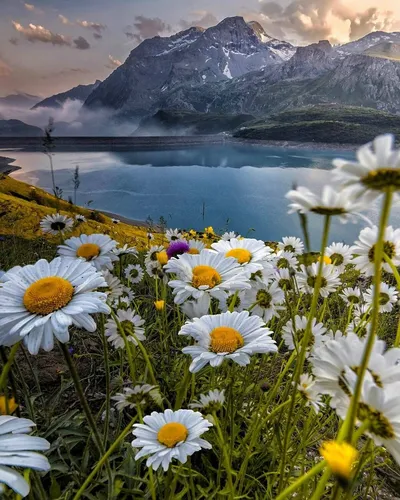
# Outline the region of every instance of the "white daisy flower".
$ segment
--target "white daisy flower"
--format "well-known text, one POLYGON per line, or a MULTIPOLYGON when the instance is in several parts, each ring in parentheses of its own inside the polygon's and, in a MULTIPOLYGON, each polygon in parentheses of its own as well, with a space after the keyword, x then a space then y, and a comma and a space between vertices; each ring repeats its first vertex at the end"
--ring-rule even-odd
POLYGON ((209 313, 209 307, 210 303, 208 295, 204 295, 197 300, 188 300, 181 304, 180 308, 185 315, 190 319, 199 318, 209 313))
POLYGON ((284 293, 280 288, 277 281, 273 281, 272 283, 265 282, 258 278, 253 283, 251 289, 246 291, 243 302, 243 306, 246 310, 251 308, 251 314, 256 315, 263 319, 267 323, 274 317, 279 317, 279 311, 286 309, 283 305, 285 298, 284 293))
MULTIPOLYGON (((383 282, 380 284, 379 305, 379 312, 382 313, 387 312, 391 312, 394 306, 398 301, 398 293, 395 287, 390 287, 387 283, 383 282)), ((369 287, 365 293, 365 302, 367 306, 372 306, 375 286, 373 285, 369 287)))
MULTIPOLYGON (((400 386, 399 382, 387 386, 381 387, 377 386, 371 375, 367 373, 362 385, 361 395, 357 415, 357 424, 360 425, 367 421, 369 425, 365 432, 374 442, 378 446, 384 446, 393 457, 398 464, 400 464, 400 401, 399 396, 400 386)), ((349 369, 346 369, 345 380, 348 386, 350 393, 353 393, 356 385, 357 375, 349 369)), ((344 419, 347 413, 349 405, 349 398, 344 398, 338 402, 336 410, 339 416, 344 419)))
POLYGON ((274 257, 271 262, 276 267, 280 269, 297 269, 298 265, 298 260, 295 254, 285 251, 278 251, 278 253, 274 255, 274 257))
MULTIPOLYGON (((360 338, 349 330, 347 336, 326 341, 323 345, 313 351, 313 355, 310 360, 319 393, 332 396, 331 406, 335 408, 339 401, 349 396, 344 377, 347 367, 357 374, 361 364, 366 342, 366 338, 360 338)), ((385 387, 396 382, 400 382, 400 349, 394 348, 385 352, 385 341, 375 340, 367 370, 378 387, 385 387)))
POLYGON ((197 300, 206 295, 209 301, 211 296, 219 300, 224 298, 227 291, 236 292, 234 291, 250 288, 247 276, 243 271, 242 266, 233 258, 226 258, 223 254, 208 250, 204 250, 198 255, 183 254, 176 259, 171 259, 165 267, 166 272, 177 274, 177 279, 170 281, 169 285, 173 290, 175 297, 175 303, 180 304, 184 303, 187 299, 192 298, 197 300))
POLYGON ((254 273, 263 268, 261 262, 264 261, 272 253, 272 249, 270 247, 266 246, 264 242, 260 240, 245 238, 239 239, 235 238, 228 241, 221 240, 211 245, 212 249, 219 253, 221 253, 226 257, 231 257, 236 259, 238 263, 242 265, 245 270, 248 274, 254 273))
POLYGON ((311 375, 307 374, 302 374, 300 377, 299 384, 297 385, 297 389, 302 397, 306 402, 306 406, 311 406, 318 415, 320 408, 323 404, 321 400, 321 396, 318 392, 315 385, 315 381, 311 375))
POLYGON ((144 276, 144 272, 141 266, 142 265, 137 264, 137 265, 130 264, 125 268, 124 273, 126 279, 132 284, 136 284, 141 282, 144 276))
POLYGON ((163 268, 158 261, 154 262, 150 261, 145 263, 146 272, 151 278, 156 279, 160 279, 164 281, 164 282, 168 282, 168 278, 163 268))
MULTIPOLYGON (((308 322, 308 317, 296 315, 293 322, 291 318, 282 328, 282 337, 286 345, 290 351, 295 350, 300 350, 308 322)), ((311 335, 308 350, 308 352, 322 345, 326 339, 325 335, 327 330, 322 323, 317 323, 316 318, 313 318, 311 325, 311 335)))
POLYGON ((174 241, 176 241, 182 239, 182 233, 177 229, 167 229, 165 235, 167 239, 169 242, 174 241))
POLYGON ((263 268, 250 275, 250 280, 251 284, 258 279, 260 279, 265 282, 269 282, 276 278, 276 273, 277 269, 274 265, 273 260, 269 261, 264 261, 261 263, 263 268))
POLYGON ((154 235, 152 233, 148 232, 147 235, 147 239, 150 241, 154 240, 154 235))
MULTIPOLYGON (((375 250, 378 237, 378 230, 377 226, 373 226, 372 228, 368 227, 362 230, 359 235, 359 239, 351 249, 352 253, 356 255, 352 260, 358 270, 368 276, 374 276, 374 270, 375 250)), ((392 226, 388 226, 385 230, 384 241, 384 252, 392 261, 397 268, 400 264, 400 229, 394 230, 392 226)), ((388 263, 382 260, 382 268, 389 273, 393 273, 388 263)))
POLYGON ((152 263, 158 263, 160 266, 163 265, 159 260, 159 254, 164 254, 166 250, 164 246, 160 245, 155 245, 157 246, 152 246, 146 254, 145 259, 145 264, 152 263))
POLYGON ((131 301, 128 297, 124 296, 118 299, 114 300, 113 304, 112 304, 114 308, 118 308, 120 306, 118 305, 125 304, 126 306, 130 306, 131 302, 131 301))
POLYGON ((113 262, 117 261, 118 257, 112 252, 118 243, 109 237, 109 236, 101 234, 93 234, 89 235, 83 234, 78 237, 73 237, 65 241, 63 245, 58 246, 58 254, 63 257, 78 258, 85 260, 95 267, 97 270, 106 269, 113 270, 113 262))
POLYGON ((288 268, 287 268, 276 269, 274 278, 278 284, 279 288, 283 290, 284 291, 289 291, 293 289, 293 278, 291 272, 288 268))
POLYGON ((49 471, 51 467, 46 457, 39 452, 49 450, 50 444, 47 440, 40 437, 27 435, 35 425, 31 420, 5 415, 0 417, 0 454, 1 458, 0 475, 0 483, 5 484, 21 497, 25 497, 29 494, 30 486, 26 479, 18 472, 10 467, 17 467, 23 469, 31 469, 41 471, 49 471))
POLYGON ((74 222, 73 219, 63 215, 57 213, 53 215, 48 215, 43 218, 40 223, 40 226, 43 232, 53 235, 57 235, 61 232, 62 233, 72 230, 74 222))
POLYGON ((195 401, 195 402, 188 405, 192 409, 197 409, 202 410, 206 413, 211 413, 218 410, 222 407, 225 402, 225 392, 223 389, 222 391, 215 389, 216 390, 211 390, 206 394, 200 394, 199 401, 195 401))
POLYGON ((135 297, 135 293, 132 291, 130 287, 124 286, 123 289, 123 293, 127 296, 130 301, 133 301, 135 297))
POLYGON ((241 238, 241 236, 236 234, 234 231, 230 231, 232 232, 225 232, 221 237, 221 239, 225 241, 229 241, 229 240, 237 238, 241 238))
POLYGON ((111 303, 112 302, 122 296, 124 291, 124 286, 118 277, 114 276, 110 271, 107 270, 102 273, 106 282, 105 290, 104 291, 107 295, 107 301, 111 303))
POLYGON ((113 218, 111 219, 113 224, 119 224, 120 222, 120 220, 115 218, 113 218))
MULTIPOLYGON (((128 341, 132 342, 134 345, 138 345, 137 339, 142 342, 146 339, 145 334, 145 330, 143 326, 145 322, 140 316, 130 309, 125 310, 123 309, 119 309, 116 314, 119 325, 123 329, 128 341)), ((105 333, 108 338, 107 340, 111 343, 114 348, 118 349, 125 348, 125 343, 117 324, 114 318, 109 318, 105 325, 105 333)))
MULTIPOLYGON (((310 294, 314 293, 320 263, 314 263, 310 266, 306 267, 301 264, 301 271, 297 273, 296 277, 297 279, 299 289, 305 293, 310 294)), ((320 295, 325 298, 336 291, 336 290, 341 284, 338 271, 333 265, 323 265, 321 284, 319 292, 320 295)))
POLYGON ((175 411, 168 409, 161 413, 153 412, 149 415, 144 417, 144 424, 134 424, 133 435, 137 438, 132 441, 133 448, 143 448, 135 455, 135 460, 150 455, 146 463, 147 467, 151 467, 156 471, 161 464, 164 471, 167 471, 172 460, 176 459, 182 463, 186 463, 188 457, 197 451, 204 449, 212 449, 211 444, 200 437, 205 432, 213 425, 199 413, 192 410, 182 409, 175 411))
POLYGON ((58 257, 52 261, 40 260, 33 265, 24 266, 17 272, 8 275, 9 280, 0 289, 0 345, 11 346, 23 338, 26 346, 31 354, 37 354, 40 348, 50 352, 54 346, 53 334, 60 342, 65 343, 69 341, 69 328, 72 324, 92 332, 96 331, 96 324, 90 314, 101 313, 109 314, 110 310, 106 302, 106 294, 92 291, 106 284, 103 276, 98 272, 90 264, 77 259, 67 259, 58 257))
POLYGON ((362 301, 361 292, 360 288, 356 288, 348 287, 343 289, 340 295, 340 296, 344 301, 346 304, 351 305, 351 304, 356 305, 361 304, 362 301))
POLYGON ((80 214, 76 214, 75 216, 75 220, 79 222, 79 223, 83 223, 87 221, 86 217, 80 214))
POLYGON ((350 262, 352 258, 352 252, 350 246, 342 243, 333 243, 325 249, 325 256, 329 258, 332 265, 336 268, 340 275, 344 272, 346 267, 350 262))
POLYGON ((333 164, 337 168, 333 171, 334 179, 344 186, 353 186, 358 196, 368 194, 369 196, 376 197, 389 187, 395 190, 400 190, 400 150, 394 149, 395 143, 394 135, 380 135, 372 142, 358 149, 357 154, 357 162, 339 159, 334 160, 333 164))
POLYGON ((189 254, 198 254, 207 247, 206 246, 204 243, 203 243, 197 240, 192 239, 188 241, 189 247, 189 254))
POLYGON ((298 255, 303 253, 304 249, 304 244, 300 238, 294 237, 283 237, 281 242, 278 243, 278 249, 284 252, 287 252, 298 255))
POLYGON ((196 373, 209 363, 213 367, 219 367, 225 359, 234 361, 242 367, 250 363, 250 356, 254 354, 260 354, 277 351, 276 343, 271 337, 272 331, 265 327, 264 322, 257 316, 250 316, 249 311, 238 312, 228 312, 216 315, 207 315, 187 323, 181 328, 179 335, 189 335, 196 341, 195 345, 183 348, 182 352, 191 356, 193 360, 189 369, 192 373, 196 373))
POLYGON ((117 410, 121 411, 126 408, 133 409, 139 406, 144 406, 152 401, 159 405, 162 403, 162 398, 158 387, 153 385, 145 384, 141 384, 133 387, 134 388, 127 387, 123 388, 123 392, 117 394, 110 399, 116 401, 115 407, 116 405, 117 410))
POLYGON ((289 213, 298 212, 304 214, 309 212, 327 216, 339 216, 340 222, 345 223, 352 219, 354 215, 366 208, 368 204, 368 200, 360 199, 356 198, 352 189, 346 189, 338 190, 329 185, 325 185, 320 195, 312 192, 307 188, 301 186, 294 190, 289 191, 286 196, 291 202, 289 206, 290 208, 289 213))
POLYGON ((113 253, 114 253, 119 256, 126 255, 132 255, 136 257, 138 256, 138 251, 135 247, 131 247, 127 244, 124 245, 113 249, 113 253))
POLYGON ((238 292, 232 293, 226 293, 223 299, 219 301, 219 309, 223 312, 227 312, 230 308, 235 299, 234 306, 233 310, 239 312, 243 311, 246 307, 244 301, 246 292, 247 291, 243 290, 238 292))

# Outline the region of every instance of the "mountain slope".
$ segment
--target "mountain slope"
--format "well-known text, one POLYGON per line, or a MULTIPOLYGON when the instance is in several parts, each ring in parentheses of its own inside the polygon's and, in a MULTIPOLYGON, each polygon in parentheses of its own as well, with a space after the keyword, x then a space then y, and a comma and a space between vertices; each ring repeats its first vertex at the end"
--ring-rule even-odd
POLYGON ((85 101, 86 99, 91 93, 94 90, 99 86, 101 82, 100 80, 96 80, 95 84, 83 85, 79 85, 65 92, 51 96, 41 101, 34 105, 31 109, 33 110, 41 107, 52 108, 61 108, 64 103, 67 99, 85 101))
POLYGON ((8 95, 4 97, 0 97, 0 106, 3 105, 15 107, 19 108, 28 109, 34 105, 42 99, 40 97, 24 93, 18 93, 16 94, 8 95))
POLYGON ((11 119, 9 120, 0 120, 0 137, 39 137, 43 135, 43 132, 40 128, 26 124, 19 120, 11 119))
POLYGON ((391 33, 380 31, 370 33, 358 40, 336 47, 335 51, 339 56, 344 57, 348 55, 355 54, 359 54, 363 53, 372 47, 378 44, 390 42, 395 43, 400 43, 400 32, 395 32, 391 33))
POLYGON ((115 70, 86 100, 85 106, 90 108, 102 106, 111 108, 124 115, 148 115, 159 110, 159 104, 169 92, 182 86, 189 87, 199 85, 203 86, 220 81, 227 81, 258 69, 281 63, 292 55, 295 49, 291 44, 279 41, 267 35, 258 23, 246 23, 240 16, 226 19, 217 25, 206 30, 199 28, 192 28, 167 38, 156 37, 145 41, 132 51, 125 63, 115 70))

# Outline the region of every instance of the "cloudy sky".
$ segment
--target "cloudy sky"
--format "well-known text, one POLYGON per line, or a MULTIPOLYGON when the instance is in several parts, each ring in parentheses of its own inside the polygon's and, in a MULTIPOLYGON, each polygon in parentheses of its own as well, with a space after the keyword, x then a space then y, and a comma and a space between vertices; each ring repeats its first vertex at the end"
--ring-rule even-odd
POLYGON ((400 31, 400 0, 172 0, 29 0, 28 4, 21 0, 0 0, 0 96, 19 91, 44 96, 66 90, 80 83, 91 83, 97 79, 103 79, 125 59, 133 48, 144 39, 157 35, 166 36, 194 25, 208 27, 229 16, 242 15, 247 20, 258 20, 270 35, 302 45, 327 38, 333 43, 341 43, 359 38, 374 30, 400 31))

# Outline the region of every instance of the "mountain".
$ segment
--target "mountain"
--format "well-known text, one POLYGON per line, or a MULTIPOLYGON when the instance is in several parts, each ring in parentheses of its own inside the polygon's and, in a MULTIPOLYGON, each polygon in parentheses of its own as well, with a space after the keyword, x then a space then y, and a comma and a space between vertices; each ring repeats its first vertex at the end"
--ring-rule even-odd
POLYGON ((388 42, 382 42, 373 46, 365 51, 364 54, 369 55, 373 57, 380 57, 400 61, 400 43, 388 42))
POLYGON ((339 57, 344 57, 353 54, 359 54, 363 53, 372 47, 382 43, 388 43, 386 42, 396 43, 400 43, 400 32, 396 32, 390 33, 381 31, 377 31, 368 34, 360 39, 337 47, 336 46, 335 50, 339 57))
POLYGON ((43 131, 39 128, 34 126, 28 125, 23 122, 19 120, 12 119, 10 120, 0 120, 0 137, 39 137, 43 135, 43 131))
POLYGON ((101 84, 101 80, 96 80, 95 84, 83 85, 79 85, 65 92, 54 95, 43 100, 34 105, 31 109, 33 110, 41 107, 52 108, 61 108, 64 103, 67 99, 74 100, 79 100, 84 102, 91 93, 93 91, 101 84))
POLYGON ((20 108, 27 109, 31 108, 34 105, 41 100, 41 97, 36 96, 24 93, 19 93, 1 97, 0 98, 0 106, 3 105, 20 108))
POLYGON ((229 81, 261 68, 282 64, 294 54, 295 48, 290 44, 268 36, 260 25, 254 22, 246 23, 242 17, 234 17, 225 19, 217 25, 205 30, 195 26, 170 37, 147 39, 132 51, 126 61, 92 92, 85 102, 86 108, 106 107, 115 110, 118 114, 128 116, 149 115, 158 111, 165 96, 181 87, 204 87, 220 81, 229 81))

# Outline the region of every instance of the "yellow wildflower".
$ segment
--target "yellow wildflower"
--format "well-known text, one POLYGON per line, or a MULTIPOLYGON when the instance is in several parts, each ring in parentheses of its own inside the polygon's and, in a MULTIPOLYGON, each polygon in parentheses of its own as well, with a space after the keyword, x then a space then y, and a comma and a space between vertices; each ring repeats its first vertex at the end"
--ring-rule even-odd
POLYGON ((16 403, 14 398, 7 399, 3 394, 1 397, 0 395, 0 415, 5 415, 10 414, 10 415, 15 411, 18 406, 16 403), (8 406, 8 410, 7 412, 7 408, 8 406), (6 402, 6 400, 7 401, 7 405, 6 402))
POLYGON ((335 441, 328 441, 323 443, 320 449, 320 453, 326 461, 328 465, 341 484, 345 486, 349 483, 352 478, 354 471, 354 466, 357 460, 358 452, 353 446, 345 442, 340 443, 335 441))
POLYGON ((154 304, 157 311, 162 311, 165 307, 165 301, 163 300, 157 300, 159 301, 155 301, 154 304))

